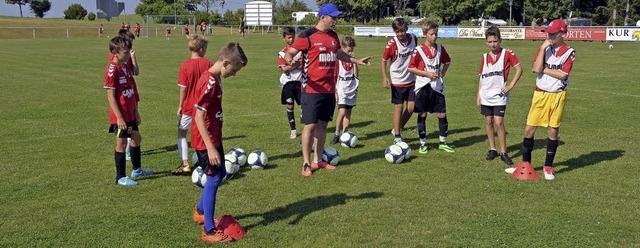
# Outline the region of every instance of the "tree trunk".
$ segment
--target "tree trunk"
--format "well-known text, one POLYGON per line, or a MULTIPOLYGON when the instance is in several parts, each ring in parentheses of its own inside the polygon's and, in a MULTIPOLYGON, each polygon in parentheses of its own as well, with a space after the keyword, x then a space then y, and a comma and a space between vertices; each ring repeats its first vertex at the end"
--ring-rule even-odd
POLYGON ((21 18, 23 17, 22 8, 21 9, 22 4, 18 4, 19 6, 19 7, 21 18))

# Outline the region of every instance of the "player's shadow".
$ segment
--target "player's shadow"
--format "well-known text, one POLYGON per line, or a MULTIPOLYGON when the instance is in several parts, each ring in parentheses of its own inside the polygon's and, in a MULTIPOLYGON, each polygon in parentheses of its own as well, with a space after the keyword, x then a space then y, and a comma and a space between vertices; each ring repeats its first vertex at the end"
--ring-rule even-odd
POLYGON ((562 173, 567 172, 584 167, 592 165, 597 164, 604 161, 609 161, 617 159, 623 156, 625 151, 623 150, 613 150, 609 151, 594 151, 588 154, 583 154, 578 157, 569 159, 565 161, 554 164, 557 165, 563 165, 567 167, 561 169, 555 172, 557 173, 562 173))
POLYGON ((173 174, 169 171, 160 171, 158 172, 154 172, 154 174, 149 176, 139 177, 141 178, 136 179, 136 181, 150 180, 159 178, 169 176, 173 176, 173 174))
POLYGON ((283 154, 281 154, 269 157, 269 161, 272 161, 280 159, 286 159, 297 158, 301 158, 302 156, 302 152, 300 149, 293 153, 283 154))
MULTIPOLYGON (((177 144, 172 144, 163 147, 144 151, 141 152, 142 155, 151 155, 163 153, 168 152, 172 152, 177 150, 177 144)), ((225 141, 240 138, 244 138, 247 136, 243 135, 239 135, 235 136, 225 137, 222 139, 225 141)), ((191 143, 189 141, 188 146, 191 147, 191 143)))
MULTIPOLYGON (((367 134, 366 135, 365 137, 359 138, 359 140, 364 140, 371 139, 387 135, 391 138, 391 131, 387 129, 385 130, 367 134)), ((477 127, 470 127, 466 128, 452 129, 448 131, 448 135, 457 134, 473 131, 479 130, 481 128, 477 127)), ((436 138, 436 140, 439 136, 439 132, 436 127, 436 130, 427 134, 427 139, 432 139, 436 138)), ((406 126, 403 133, 410 132, 416 132, 417 135, 417 127, 415 126, 406 126)), ((408 135, 403 135, 406 136, 408 135)))
POLYGON ((301 200, 282 207, 279 207, 263 213, 253 213, 234 217, 239 221, 246 218, 259 217, 263 219, 257 223, 247 224, 242 224, 246 231, 258 226, 265 226, 275 222, 295 217, 295 218, 287 223, 290 225, 296 225, 306 216, 314 212, 323 210, 332 207, 346 204, 348 200, 356 200, 380 198, 385 194, 381 192, 369 192, 354 196, 349 196, 344 193, 338 193, 330 195, 318 196, 301 200))
MULTIPOLYGON (((356 128, 365 127, 375 122, 370 120, 368 121, 363 121, 355 123, 351 123, 349 126, 350 130, 352 128, 356 128)), ((333 131, 335 131, 335 125, 333 127, 329 127, 326 129, 333 131)))
POLYGON ((477 135, 465 137, 456 140, 450 143, 451 146, 457 148, 465 147, 474 145, 475 144, 483 142, 487 140, 487 135, 485 134, 483 135, 477 135))
MULTIPOLYGON (((520 143, 512 145, 507 148, 507 152, 516 150, 517 152, 510 157, 514 158, 512 157, 522 156, 522 142, 520 142, 520 143)), ((537 139, 535 140, 534 141, 534 146, 533 150, 542 149, 542 148, 546 148, 547 144, 547 139, 537 139)), ((565 142, 561 140, 559 140, 557 145, 561 146, 565 144, 565 142)))
POLYGON ((360 163, 378 158, 384 158, 384 150, 372 150, 374 151, 370 151, 353 156, 351 156, 345 159, 340 161, 339 166, 346 166, 360 163))

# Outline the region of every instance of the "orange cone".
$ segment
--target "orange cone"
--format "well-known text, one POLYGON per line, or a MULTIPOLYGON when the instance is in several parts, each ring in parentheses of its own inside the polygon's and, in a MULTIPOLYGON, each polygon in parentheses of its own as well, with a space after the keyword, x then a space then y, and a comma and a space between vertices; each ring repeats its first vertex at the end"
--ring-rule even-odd
POLYGON ((226 235, 228 235, 236 240, 237 240, 243 237, 246 233, 246 232, 234 218, 230 215, 223 215, 216 224, 216 228, 223 231, 226 235))
POLYGON ((523 162, 517 165, 516 166, 516 170, 510 175, 514 178, 520 180, 534 180, 539 179, 539 176, 533 168, 529 162, 523 162))

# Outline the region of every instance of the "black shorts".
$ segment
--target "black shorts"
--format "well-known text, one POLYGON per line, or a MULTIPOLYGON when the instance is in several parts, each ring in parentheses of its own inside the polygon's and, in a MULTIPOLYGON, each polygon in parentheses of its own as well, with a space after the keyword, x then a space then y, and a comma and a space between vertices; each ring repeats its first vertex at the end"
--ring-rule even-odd
POLYGON ((446 113, 446 105, 445 96, 435 91, 428 85, 423 87, 416 93, 415 98, 414 112, 419 113, 446 113))
POLYGON ((406 101, 415 101, 415 94, 414 89, 415 85, 413 85, 409 87, 395 87, 391 84, 391 103, 396 104, 402 104, 406 101))
POLYGON ((302 113, 301 122, 305 124, 314 124, 318 122, 318 120, 328 122, 332 120, 336 103, 335 93, 321 94, 306 93, 302 92, 301 95, 302 109, 302 113))
POLYGON ((131 138, 133 130, 134 131, 139 131, 139 128, 136 122, 137 121, 131 121, 126 123, 127 129, 125 130, 121 130, 119 129, 117 124, 111 124, 108 130, 109 133, 113 133, 119 138, 131 138))
POLYGON ((220 171, 221 169, 226 175, 226 170, 224 166, 224 154, 225 156, 224 150, 222 144, 220 146, 216 148, 216 149, 220 155, 221 163, 221 165, 217 166, 213 166, 210 164, 207 150, 196 150, 197 158, 198 156, 198 161, 196 165, 194 166, 200 166, 206 174, 210 176, 220 171))
POLYGON ((293 82, 288 82, 283 86, 281 94, 281 104, 294 104, 294 101, 298 105, 300 105, 301 101, 300 102, 301 92, 301 82, 297 81, 291 81, 293 82))
POLYGON ((506 105, 492 106, 481 105, 481 114, 485 116, 497 116, 504 117, 504 116, 506 109, 506 105))
POLYGON ((340 108, 351 109, 357 105, 350 105, 342 104, 338 104, 338 106, 339 110, 340 108))

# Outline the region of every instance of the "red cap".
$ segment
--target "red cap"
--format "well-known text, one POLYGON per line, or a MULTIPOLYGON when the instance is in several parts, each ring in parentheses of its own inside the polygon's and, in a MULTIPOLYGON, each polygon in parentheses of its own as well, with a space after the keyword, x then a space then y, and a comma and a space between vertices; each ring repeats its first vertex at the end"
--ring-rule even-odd
POLYGON ((549 23, 545 31, 551 34, 554 34, 560 32, 566 33, 567 31, 567 25, 563 20, 559 19, 555 19, 549 23))

